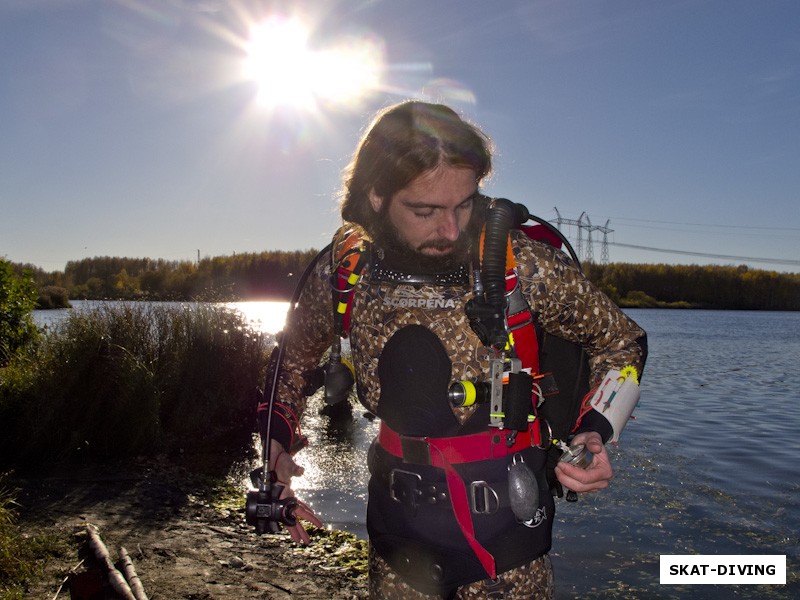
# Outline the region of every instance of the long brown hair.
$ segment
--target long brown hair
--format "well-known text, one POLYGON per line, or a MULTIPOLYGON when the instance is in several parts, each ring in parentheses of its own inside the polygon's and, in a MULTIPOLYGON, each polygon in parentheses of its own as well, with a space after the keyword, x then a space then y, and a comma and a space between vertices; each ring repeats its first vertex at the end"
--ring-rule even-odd
POLYGON ((345 170, 341 207, 343 220, 362 225, 371 235, 376 214, 369 202, 369 193, 373 192, 388 202, 392 196, 422 174, 442 164, 457 167, 466 167, 474 170, 477 184, 491 172, 491 140, 476 127, 461 119, 457 113, 445 105, 413 101, 407 101, 389 107, 378 113, 358 145, 353 159, 345 170))

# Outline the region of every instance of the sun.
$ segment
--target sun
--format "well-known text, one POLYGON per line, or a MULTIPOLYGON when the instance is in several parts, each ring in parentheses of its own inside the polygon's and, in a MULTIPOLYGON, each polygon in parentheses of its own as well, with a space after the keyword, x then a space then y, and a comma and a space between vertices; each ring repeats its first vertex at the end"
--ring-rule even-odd
POLYGON ((247 55, 244 64, 244 76, 258 85, 258 103, 269 106, 288 106, 311 110, 325 104, 345 105, 359 101, 379 88, 383 63, 383 49, 377 41, 366 37, 341 40, 334 46, 318 49, 310 46, 310 30, 298 19, 274 16, 252 26, 246 47, 247 55))

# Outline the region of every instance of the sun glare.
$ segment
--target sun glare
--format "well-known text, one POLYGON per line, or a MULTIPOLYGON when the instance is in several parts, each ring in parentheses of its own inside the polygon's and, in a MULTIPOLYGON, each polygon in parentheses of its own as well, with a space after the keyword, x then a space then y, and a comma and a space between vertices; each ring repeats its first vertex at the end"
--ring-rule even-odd
POLYGON ((371 39, 363 38, 342 41, 334 47, 315 49, 309 46, 310 32, 302 23, 294 19, 272 17, 253 27, 247 47, 248 56, 245 62, 245 77, 257 83, 259 103, 269 106, 284 105, 307 109, 317 108, 321 104, 331 103, 344 104, 357 101, 378 88, 383 62, 383 52, 380 44, 371 39))

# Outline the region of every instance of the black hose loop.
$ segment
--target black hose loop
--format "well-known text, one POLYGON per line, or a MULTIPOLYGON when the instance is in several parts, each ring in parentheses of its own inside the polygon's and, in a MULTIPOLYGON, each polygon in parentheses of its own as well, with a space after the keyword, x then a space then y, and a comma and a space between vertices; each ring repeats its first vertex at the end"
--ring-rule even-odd
MULTIPOLYGON (((269 465, 271 452, 270 447, 273 411, 275 404, 280 371, 287 341, 287 332, 278 338, 278 345, 275 351, 275 364, 271 382, 267 379, 265 386, 264 395, 268 402, 266 424, 262 441, 262 457, 263 465, 262 484, 266 489, 270 489, 269 465)), ((307 282, 321 258, 329 252, 333 252, 333 244, 331 243, 321 250, 306 267, 296 285, 289 303, 285 321, 287 329, 290 324, 292 315, 299 301, 300 296, 307 282)))
POLYGON ((496 198, 487 211, 483 252, 482 277, 487 302, 500 311, 505 311, 505 289, 506 255, 509 231, 513 228, 517 228, 529 219, 529 211, 521 204, 514 203, 504 198, 496 198))

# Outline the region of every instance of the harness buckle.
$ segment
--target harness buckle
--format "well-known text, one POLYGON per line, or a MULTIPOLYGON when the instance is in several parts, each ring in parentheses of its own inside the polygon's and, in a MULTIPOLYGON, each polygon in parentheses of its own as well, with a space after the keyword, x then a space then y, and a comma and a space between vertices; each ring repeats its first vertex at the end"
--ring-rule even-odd
POLYGON ((431 465, 431 457, 429 444, 425 439, 419 438, 405 437, 401 436, 400 439, 403 461, 409 464, 424 465, 431 465))
POLYGON ((499 509, 500 501, 497 492, 485 481, 474 481, 470 483, 470 493, 469 495, 470 509, 473 514, 479 514, 490 515, 495 513, 499 509))
POLYGON ((417 500, 421 493, 419 486, 422 480, 421 475, 413 472, 400 469, 392 469, 389 474, 389 490, 390 498, 394 501, 403 504, 415 512, 418 506, 417 500))

